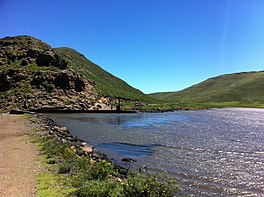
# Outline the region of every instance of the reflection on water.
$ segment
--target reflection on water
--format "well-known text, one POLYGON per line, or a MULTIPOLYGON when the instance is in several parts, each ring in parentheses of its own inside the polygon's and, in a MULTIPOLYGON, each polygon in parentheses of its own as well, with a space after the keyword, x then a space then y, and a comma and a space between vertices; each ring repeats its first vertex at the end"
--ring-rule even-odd
POLYGON ((153 145, 138 145, 134 144, 124 143, 112 142, 114 143, 103 143, 99 145, 98 144, 98 148, 102 150, 102 149, 107 151, 108 150, 114 151, 115 152, 125 157, 125 156, 134 157, 138 157, 147 156, 151 155, 154 151, 155 150, 152 150, 153 145))
POLYGON ((138 168, 147 163, 150 170, 159 172, 166 169, 173 176, 178 177, 181 181, 181 186, 185 189, 184 193, 199 196, 260 196, 264 195, 264 109, 249 109, 231 108, 229 109, 218 109, 198 111, 190 111, 174 112, 150 114, 146 113, 138 114, 52 114, 51 116, 61 123, 69 127, 72 133, 85 140, 107 154, 116 161, 121 162, 121 158, 126 157, 132 157, 138 161, 131 164, 126 164, 130 167, 138 168))

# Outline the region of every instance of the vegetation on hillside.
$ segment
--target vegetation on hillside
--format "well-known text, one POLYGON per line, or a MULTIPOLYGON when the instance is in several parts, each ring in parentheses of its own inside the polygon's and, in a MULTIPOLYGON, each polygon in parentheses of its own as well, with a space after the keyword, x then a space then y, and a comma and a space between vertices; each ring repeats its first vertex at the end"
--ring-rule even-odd
POLYGON ((175 92, 170 92, 158 93, 150 94, 150 96, 156 99, 163 100, 164 102, 177 104, 182 105, 194 105, 202 108, 205 107, 224 107, 231 106, 254 107, 264 107, 264 72, 247 72, 231 74, 223 75, 216 77, 208 79, 196 85, 190 87, 181 91, 175 92))
POLYGON ((90 61, 81 54, 73 49, 67 48, 57 48, 54 50, 70 62, 70 67, 78 73, 83 74, 87 79, 91 80, 98 89, 101 92, 102 96, 117 97, 134 100, 149 101, 153 100, 147 95, 146 95, 139 90, 134 88, 126 83, 126 82, 118 78, 104 70, 102 68, 90 61))
POLYGON ((37 39, 30 36, 15 36, 0 39, 0 111, 7 111, 13 108, 32 110, 45 108, 60 109, 83 109, 87 110, 112 109, 115 107, 116 97, 122 98, 122 101, 127 107, 126 102, 133 101, 135 106, 135 102, 140 101, 146 104, 155 100, 129 85, 125 82, 109 73, 87 59, 83 55, 72 49, 68 48, 62 48, 54 49, 47 44, 37 39))
POLYGON ((198 84, 178 92, 173 92, 155 93, 147 95, 131 86, 124 81, 114 76, 89 60, 81 54, 73 49, 67 48, 58 48, 54 49, 47 44, 35 38, 28 36, 16 36, 14 37, 7 37, 0 40, 0 111, 5 111, 15 108, 31 110, 43 108, 66 109, 91 109, 110 108, 115 105, 117 97, 122 98, 121 103, 121 109, 126 110, 140 110, 144 111, 177 109, 186 108, 223 107, 231 106, 254 107, 264 107, 264 72, 247 72, 224 75, 208 79, 198 84), (102 100, 101 97, 107 97, 102 100))

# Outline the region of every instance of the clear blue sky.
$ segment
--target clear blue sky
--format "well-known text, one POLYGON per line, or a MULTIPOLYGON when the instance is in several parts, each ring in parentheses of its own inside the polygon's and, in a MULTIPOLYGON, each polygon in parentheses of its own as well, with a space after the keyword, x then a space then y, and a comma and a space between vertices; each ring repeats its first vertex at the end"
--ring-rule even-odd
POLYGON ((154 92, 179 90, 200 82, 208 78, 222 74, 245 71, 264 70, 264 0, 81 0, 0 0, 0 37, 19 35, 30 35, 40 39, 55 47, 67 46, 75 49, 82 53, 89 59, 111 73, 121 78, 131 85, 147 93, 154 92))

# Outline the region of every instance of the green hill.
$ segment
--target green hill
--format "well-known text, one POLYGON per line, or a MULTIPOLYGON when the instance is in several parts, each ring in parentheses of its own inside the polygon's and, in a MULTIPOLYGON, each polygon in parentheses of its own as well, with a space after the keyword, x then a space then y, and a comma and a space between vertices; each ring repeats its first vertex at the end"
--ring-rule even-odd
POLYGON ((192 86, 181 91, 175 92, 171 92, 155 93, 149 95, 156 99, 162 100, 169 103, 191 104, 195 104, 207 106, 256 106, 260 107, 264 106, 264 71, 258 72, 246 72, 230 74, 222 75, 214 78, 210 78, 198 84, 192 86))
POLYGON ((151 100, 150 97, 141 92, 140 90, 136 89, 129 85, 124 81, 116 77, 103 69, 89 60, 83 55, 73 49, 64 47, 60 48, 53 49, 58 53, 65 59, 70 63, 70 67, 78 73, 82 74, 88 79, 92 81, 103 96, 112 97, 119 97, 127 99, 148 101, 151 100))
POLYGON ((147 95, 129 85, 125 82, 109 73, 87 59, 83 55, 72 49, 68 48, 60 48, 54 49, 49 45, 37 39, 30 36, 16 36, 12 37, 0 38, 0 111, 6 111, 16 108, 26 110, 49 109, 86 110, 98 110, 102 109, 106 110, 115 109, 117 105, 117 97, 123 98, 122 107, 126 106, 126 109, 130 109, 135 108, 135 104, 140 103, 147 103, 152 101, 153 99, 147 95))

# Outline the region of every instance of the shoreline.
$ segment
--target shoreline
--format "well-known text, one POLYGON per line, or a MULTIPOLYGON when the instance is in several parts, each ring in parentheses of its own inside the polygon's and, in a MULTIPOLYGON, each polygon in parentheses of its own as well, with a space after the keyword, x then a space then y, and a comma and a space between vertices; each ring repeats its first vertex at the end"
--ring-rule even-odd
POLYGON ((229 109, 228 107, 227 109, 229 109))
POLYGON ((120 111, 116 110, 72 110, 50 109, 39 109, 35 110, 31 110, 31 112, 40 113, 138 113, 138 111, 132 110, 123 110, 125 111, 121 110, 120 111))
POLYGON ((58 123, 51 118, 47 116, 44 114, 40 114, 36 113, 38 114, 34 114, 38 121, 40 121, 40 124, 36 123, 41 126, 42 124, 42 129, 46 131, 47 132, 42 133, 42 136, 51 136, 55 138, 57 140, 65 144, 70 142, 72 150, 73 149, 80 149, 83 151, 81 152, 77 152, 78 156, 88 156, 92 158, 93 160, 92 162, 96 163, 104 160, 105 161, 110 163, 120 174, 125 176, 129 173, 129 169, 115 162, 114 162, 105 154, 96 149, 91 145, 85 142, 85 140, 79 138, 71 134, 70 130, 65 126, 58 123))
POLYGON ((110 114, 123 114, 127 113, 127 114, 146 113, 163 113, 167 112, 184 111, 194 110, 211 109, 209 108, 194 109, 190 108, 179 108, 175 109, 166 109, 148 110, 119 110, 121 111, 115 110, 71 110, 53 109, 43 109, 27 110, 13 109, 8 112, 10 114, 37 114, 54 113, 54 114, 58 113, 63 113, 67 114, 74 113, 96 113, 94 114, 100 113, 105 114, 103 113, 110 114))
MULTIPOLYGON (((57 123, 52 119, 42 114, 35 113, 31 120, 32 124, 38 125, 39 130, 33 133, 33 138, 40 148, 40 153, 44 160, 44 165, 49 172, 38 176, 38 181, 41 186, 37 186, 41 190, 37 193, 44 193, 51 197, 57 197, 58 193, 67 195, 58 195, 60 196, 74 196, 78 197, 99 196, 158 196, 171 197, 177 195, 181 190, 176 179, 170 178, 163 175, 165 174, 155 174, 148 172, 144 168, 140 171, 131 170, 111 161, 106 154, 104 154, 77 137, 73 136, 67 128, 57 123), (55 186, 49 184, 51 181, 56 183, 55 186), (54 193, 54 195, 50 195, 50 193, 54 193)), ((125 162, 133 162, 128 160, 125 162)))

